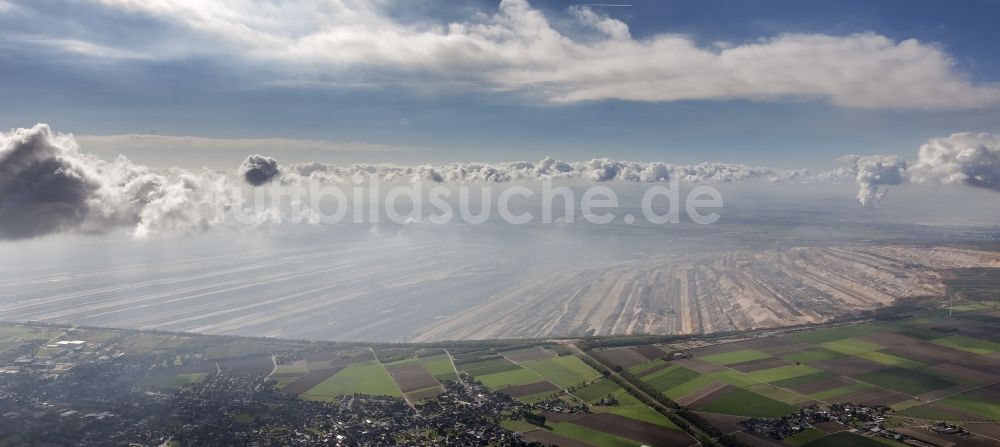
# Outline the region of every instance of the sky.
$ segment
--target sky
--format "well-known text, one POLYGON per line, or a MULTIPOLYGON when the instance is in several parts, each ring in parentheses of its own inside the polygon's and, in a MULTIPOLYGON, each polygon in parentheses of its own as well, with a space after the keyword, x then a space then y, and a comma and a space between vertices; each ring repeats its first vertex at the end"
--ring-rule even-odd
POLYGON ((107 158, 119 153, 151 166, 234 167, 251 152, 265 153, 283 162, 378 163, 539 160, 549 155, 568 161, 599 157, 676 163, 723 162, 782 168, 832 168, 842 154, 897 154, 910 159, 927 140, 965 131, 1000 133, 1000 60, 997 56, 999 1, 971 0, 961 3, 918 1, 619 1, 617 5, 563 1, 353 1, 175 0, 0 0, 0 128, 11 129, 47 122, 55 131, 73 133, 84 148, 107 158))

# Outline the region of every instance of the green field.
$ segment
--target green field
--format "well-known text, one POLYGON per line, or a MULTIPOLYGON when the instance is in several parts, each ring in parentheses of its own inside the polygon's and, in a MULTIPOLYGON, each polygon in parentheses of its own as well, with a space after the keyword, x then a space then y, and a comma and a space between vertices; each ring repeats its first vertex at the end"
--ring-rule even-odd
POLYGON ((650 423, 671 429, 680 430, 680 428, 666 417, 655 410, 645 405, 639 404, 640 405, 617 406, 608 408, 608 412, 633 419, 650 423))
POLYGON ((418 358, 431 375, 440 381, 456 380, 458 377, 447 354, 440 354, 432 356, 418 358))
POLYGON ((976 354, 984 355, 1000 351, 1000 344, 988 341, 957 335, 954 335, 932 340, 931 343, 976 354))
POLYGON ((864 324, 851 325, 835 328, 795 334, 789 337, 795 340, 813 344, 819 344, 854 337, 869 335, 881 332, 891 331, 895 329, 893 326, 881 323, 868 323, 864 324))
POLYGON ((828 433, 815 429, 808 429, 786 438, 782 441, 793 446, 800 446, 824 437, 828 433))
POLYGON ((405 358, 399 358, 391 361, 387 361, 381 362, 385 366, 391 366, 402 365, 416 362, 420 361, 415 357, 407 357, 405 358))
POLYGON ((744 349, 735 351, 710 355, 702 357, 703 360, 720 365, 726 365, 761 359, 770 357, 768 354, 758 351, 750 349, 744 349))
POLYGON ((812 400, 802 395, 790 390, 775 387, 775 386, 761 383, 746 388, 748 390, 760 395, 795 406, 801 403, 812 403, 812 400))
POLYGON ((540 377, 532 371, 523 368, 519 369, 474 377, 491 390, 497 390, 510 386, 530 383, 539 381, 540 377))
POLYGON ((457 368, 462 371, 467 371, 499 365, 511 364, 510 360, 501 357, 496 358, 465 363, 456 363, 457 368))
POLYGON ((642 378, 642 380, 660 391, 664 391, 681 385, 701 375, 702 374, 680 366, 674 365, 667 368, 642 378))
POLYGON ((632 406, 640 406, 644 405, 638 399, 631 395, 626 389, 621 389, 613 393, 613 396, 618 400, 621 407, 632 406))
POLYGON ((969 392, 949 397, 939 401, 944 404, 981 417, 990 420, 1000 420, 1000 402, 977 395, 973 392, 969 392))
POLYGON ((539 393, 530 395, 517 397, 516 400, 526 403, 534 403, 549 399, 551 397, 555 394, 559 392, 559 390, 551 390, 539 393))
POLYGON ((822 373, 823 371, 807 365, 790 365, 780 367, 751 372, 748 375, 759 381, 771 383, 795 378, 805 376, 822 373))
POLYGON ((545 424, 552 428, 552 432, 558 435, 577 440, 582 441, 586 443, 603 447, 639 447, 642 443, 599 431, 577 425, 567 422, 550 423, 545 424))
POLYGON ((804 447, 842 447, 846 446, 855 447, 885 447, 886 445, 876 440, 862 436, 847 432, 841 432, 829 435, 805 444, 804 447))
POLYGON ((762 383, 745 374, 734 370, 724 370, 711 373, 708 374, 708 376, 732 385, 746 388, 760 384, 762 383))
POLYGON ((638 375, 648 370, 663 364, 666 363, 663 359, 658 358, 650 362, 643 363, 632 367, 628 371, 633 374, 638 375))
POLYGON ((798 409, 790 405, 752 392, 741 388, 732 388, 729 392, 698 408, 700 411, 750 417, 779 417, 794 412, 798 409))
POLYGON ((715 378, 710 375, 699 375, 678 385, 661 391, 667 396, 672 399, 678 399, 707 385, 716 380, 715 378))
POLYGON ((906 394, 917 395, 931 391, 957 385, 954 383, 920 371, 896 367, 872 372, 855 376, 856 379, 873 384, 880 387, 901 392, 906 394))
POLYGON ((814 349, 782 355, 781 358, 791 361, 803 363, 807 364, 819 361, 843 357, 844 354, 819 347, 814 349))
POLYGON ((476 377, 510 371, 521 369, 521 366, 508 362, 506 363, 493 365, 480 368, 470 369, 465 370, 467 373, 476 377))
POLYGON ((905 358, 877 351, 872 351, 856 355, 856 357, 863 358, 887 365, 911 369, 926 366, 922 363, 905 358))
POLYGON ((572 392, 572 394, 589 403, 593 403, 610 394, 622 389, 621 387, 614 382, 606 378, 602 378, 589 384, 585 387, 572 392))
POLYGON ((946 411, 940 410, 937 407, 929 405, 919 405, 903 409, 897 412, 897 415, 901 416, 924 419, 936 421, 942 421, 955 419, 954 415, 946 411))
POLYGON ((675 386, 663 391, 663 393, 672 399, 677 399, 697 390, 715 381, 719 381, 736 386, 746 388, 753 387, 761 383, 744 374, 730 370, 726 370, 705 374, 698 373, 693 377, 675 386))
POLYGON ((499 422, 501 426, 511 431, 522 433, 534 430, 539 429, 539 426, 534 425, 524 421, 518 420, 503 419, 499 422))
POLYGON ((874 386, 866 383, 855 383, 853 384, 829 389, 809 395, 809 397, 818 400, 823 401, 856 392, 874 388, 874 386))
POLYGON ((522 366, 534 372, 560 387, 564 388, 580 384, 597 378, 601 376, 598 372, 592 369, 576 356, 562 356, 538 360, 522 363, 522 366))
POLYGON ((381 364, 374 360, 370 360, 352 364, 322 382, 301 395, 302 398, 316 400, 328 400, 337 396, 357 393, 373 395, 384 395, 401 397, 401 393, 389 375, 381 364))
POLYGON ((771 382, 771 384, 780 387, 789 387, 802 384, 814 382, 834 377, 834 374, 826 371, 820 371, 820 372, 798 376, 771 382))
POLYGON ((861 340, 847 338, 839 340, 822 343, 821 346, 826 349, 847 355, 856 355, 884 349, 883 346, 861 340))

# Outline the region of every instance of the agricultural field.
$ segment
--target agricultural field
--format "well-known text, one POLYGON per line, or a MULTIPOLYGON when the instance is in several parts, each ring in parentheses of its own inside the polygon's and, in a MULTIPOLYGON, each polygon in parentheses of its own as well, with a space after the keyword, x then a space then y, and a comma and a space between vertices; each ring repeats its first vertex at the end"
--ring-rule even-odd
POLYGON ((484 385, 491 390, 498 390, 513 386, 531 383, 539 381, 541 377, 532 371, 521 368, 479 376, 473 376, 484 385))
POLYGON ((433 377, 441 382, 445 381, 456 380, 458 376, 448 354, 447 353, 424 357, 419 357, 419 360, 433 377))
POLYGON ((347 366, 301 394, 301 398, 316 400, 328 400, 337 396, 357 393, 373 395, 383 395, 400 397, 401 393, 399 389, 383 366, 377 360, 368 360, 347 366))
POLYGON ((594 352, 594 354, 607 364, 629 370, 641 364, 645 364, 656 359, 663 357, 665 353, 657 347, 650 345, 614 348, 606 349, 594 352))
POLYGON ((612 381, 606 378, 603 378, 590 383, 584 387, 573 391, 572 394, 589 403, 594 403, 603 398, 622 389, 621 387, 612 381))
POLYGON ((502 355, 510 361, 519 363, 542 359, 549 358, 557 355, 553 352, 541 347, 532 347, 530 348, 526 348, 507 351, 502 352, 502 355))
POLYGON ((559 393, 561 389, 555 385, 547 381, 543 380, 522 385, 511 386, 503 389, 503 392, 525 403, 532 403, 549 398, 559 393))
POLYGON ((762 352, 751 349, 743 349, 743 350, 714 354, 702 357, 703 360, 719 365, 726 365, 751 361, 769 358, 769 356, 762 352))
POLYGON ((565 388, 591 381, 600 377, 600 374, 584 363, 577 356, 561 356, 527 362, 521 364, 523 367, 535 373, 556 385, 565 388))
POLYGON ((688 434, 671 425, 667 419, 645 407, 623 407, 631 409, 619 413, 611 412, 566 416, 555 414, 547 414, 552 422, 547 422, 546 427, 524 432, 524 438, 546 444, 553 444, 567 446, 591 446, 634 447, 645 445, 690 445, 695 442, 688 434))
MULTIPOLYGON (((842 447, 846 446, 857 447, 885 447, 887 443, 874 439, 847 432, 841 432, 828 435, 802 445, 805 447, 842 447)), ((889 445, 897 445, 899 444, 887 444, 889 445)))
POLYGON ((692 407, 704 412, 752 417, 778 417, 795 412, 796 408, 790 405, 755 393, 744 388, 727 385, 689 404, 692 407))
POLYGON ((646 375, 664 368, 670 366, 667 362, 661 359, 657 359, 652 361, 636 365, 628 369, 629 372, 635 375, 640 376, 646 375))
POLYGON ((538 382, 544 380, 541 376, 503 357, 498 357, 459 364, 455 365, 461 372, 471 376, 492 390, 500 390, 510 387, 538 382))
MULTIPOLYGON (((803 406, 842 403, 871 406, 885 406, 895 410, 894 424, 925 426, 936 421, 1000 423, 1000 308, 992 304, 973 303, 956 307, 950 317, 945 309, 924 310, 899 318, 720 343, 701 345, 685 350, 685 344, 679 343, 665 348, 689 353, 692 358, 638 362, 635 349, 617 348, 599 351, 605 360, 616 359, 621 363, 633 363, 628 372, 680 404, 713 418, 729 418, 734 421, 749 417, 778 417, 796 412, 803 406)), ((845 433, 830 434, 822 430, 809 430, 781 443, 794 446, 861 445, 885 445, 891 441, 845 433)), ((585 387, 580 393, 592 398, 585 387)))
POLYGON ((382 364, 409 402, 415 402, 435 396, 443 392, 443 388, 436 378, 430 373, 423 363, 415 357, 382 364))

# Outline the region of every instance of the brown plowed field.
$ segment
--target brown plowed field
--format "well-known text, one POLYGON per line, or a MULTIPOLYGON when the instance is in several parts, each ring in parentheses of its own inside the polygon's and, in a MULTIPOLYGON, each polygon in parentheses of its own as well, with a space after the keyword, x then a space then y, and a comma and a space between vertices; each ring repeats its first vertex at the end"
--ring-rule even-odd
POLYGON ((922 340, 896 333, 890 332, 885 332, 857 337, 858 339, 880 345, 889 347, 907 345, 921 343, 922 340))
POLYGON ((968 353, 948 348, 925 342, 896 346, 888 348, 884 352, 894 355, 914 360, 922 363, 929 364, 948 362, 956 361, 968 356, 968 353))
POLYGON ((641 378, 662 370, 673 365, 670 363, 661 363, 653 367, 645 370, 640 373, 636 374, 637 377, 641 378))
POLYGON ((852 376, 888 368, 888 366, 877 362, 857 357, 841 357, 812 363, 811 366, 839 375, 846 376, 852 376))
POLYGON ((837 388, 854 384, 855 382, 842 377, 832 377, 830 378, 808 383, 790 386, 788 388, 802 394, 811 394, 823 391, 837 388))
POLYGON ((541 381, 539 382, 514 386, 503 389, 502 392, 516 398, 540 393, 548 391, 553 391, 558 390, 558 387, 547 381, 541 381))
POLYGON ((410 391, 418 390, 438 385, 437 381, 426 369, 421 362, 415 361, 412 361, 399 364, 385 365, 386 369, 399 386, 403 393, 410 391))
POLYGON ((309 372, 282 388, 283 392, 297 395, 304 393, 338 372, 346 366, 335 367, 315 370, 309 372))
POLYGON ((664 357, 666 354, 663 350, 653 345, 642 345, 634 347, 637 352, 645 357, 649 360, 651 360, 664 357))
POLYGON ((594 354, 608 363, 622 367, 624 369, 628 369, 634 366, 649 361, 646 357, 631 347, 624 348, 616 348, 598 351, 594 354))
POLYGON ((405 394, 406 398, 411 402, 416 402, 436 396, 440 394, 445 390, 440 386, 431 388, 417 391, 410 392, 405 394))
POLYGON ((725 370, 726 368, 708 362, 697 358, 690 358, 686 359, 673 360, 672 363, 683 367, 703 374, 725 370))
POLYGON ((556 445, 562 447, 595 447, 591 444, 588 444, 577 440, 557 435, 546 429, 538 429, 523 434, 523 438, 546 445, 556 445))
POLYGON ((766 359, 761 359, 738 363, 736 364, 728 365, 728 367, 744 373, 746 373, 779 367, 793 364, 794 363, 787 360, 774 358, 764 358, 766 359))
POLYGON ((709 384, 678 399, 677 402, 684 406, 693 407, 697 407, 696 403, 703 403, 702 400, 706 398, 706 397, 727 386, 726 382, 716 381, 709 384))
POLYGON ((739 426, 738 423, 746 419, 746 417, 729 415, 725 415, 714 413, 695 412, 715 426, 725 433, 730 433, 743 430, 743 427, 739 426))
POLYGON ((734 386, 722 383, 722 386, 714 386, 710 385, 710 392, 703 394, 699 392, 691 393, 693 394, 698 393, 697 399, 691 399, 689 403, 684 406, 695 408, 699 408, 710 403, 733 390, 734 386))
POLYGON ((575 421, 574 424, 594 429, 603 432, 642 442, 649 445, 658 446, 691 445, 695 440, 683 431, 670 429, 654 424, 609 413, 601 413, 575 421))
POLYGON ((888 406, 893 404, 911 399, 911 397, 894 391, 882 389, 869 389, 829 399, 838 402, 847 402, 871 406, 878 405, 883 405, 888 406))

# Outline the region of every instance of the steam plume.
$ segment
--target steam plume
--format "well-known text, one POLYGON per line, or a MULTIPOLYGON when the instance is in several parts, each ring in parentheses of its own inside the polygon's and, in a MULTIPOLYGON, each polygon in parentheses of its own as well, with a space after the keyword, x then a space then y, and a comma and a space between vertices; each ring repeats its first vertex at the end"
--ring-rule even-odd
POLYGON ((882 186, 891 185, 898 185, 904 182, 907 166, 906 161, 893 155, 874 155, 864 156, 852 154, 842 157, 841 161, 848 165, 849 172, 853 172, 859 188, 857 198, 864 208, 876 208, 889 191, 882 186))

